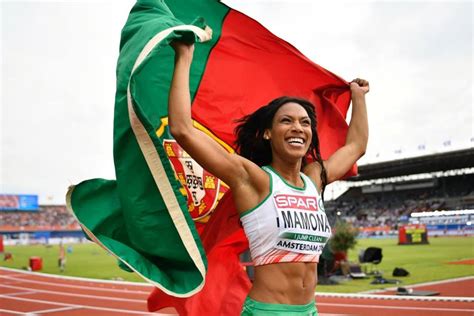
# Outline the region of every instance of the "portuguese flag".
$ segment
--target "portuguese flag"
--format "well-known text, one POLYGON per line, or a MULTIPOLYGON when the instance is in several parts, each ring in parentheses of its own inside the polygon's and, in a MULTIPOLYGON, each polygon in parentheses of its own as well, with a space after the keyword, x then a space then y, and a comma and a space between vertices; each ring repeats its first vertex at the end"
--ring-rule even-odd
POLYGON ((309 60, 290 44, 272 34, 256 21, 214 0, 139 0, 132 9, 121 35, 120 54, 117 66, 117 86, 114 122, 114 157, 116 180, 92 179, 71 187, 66 197, 68 207, 76 216, 87 236, 115 256, 122 268, 138 274, 157 288, 148 301, 150 311, 173 305, 182 315, 228 315, 239 314, 245 296, 251 285, 237 258, 248 246, 239 223, 230 193, 224 195, 228 187, 193 161, 172 138, 168 131, 167 110, 169 88, 174 66, 174 53, 169 44, 176 39, 196 43, 190 78, 193 117, 196 128, 202 129, 229 151, 233 152, 235 120, 257 109, 277 97, 284 95, 301 97, 311 100, 316 106, 322 156, 326 158, 344 144, 347 127, 345 119, 350 100, 349 86, 347 82, 309 60))

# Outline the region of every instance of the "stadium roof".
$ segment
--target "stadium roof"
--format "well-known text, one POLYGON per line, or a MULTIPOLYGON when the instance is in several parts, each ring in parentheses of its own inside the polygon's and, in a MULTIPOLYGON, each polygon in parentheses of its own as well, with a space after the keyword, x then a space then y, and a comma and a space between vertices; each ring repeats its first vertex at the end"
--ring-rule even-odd
POLYGON ((474 148, 467 149, 410 158, 396 160, 359 166, 359 175, 345 180, 349 181, 353 181, 372 180, 376 179, 408 175, 460 169, 474 167, 474 148))

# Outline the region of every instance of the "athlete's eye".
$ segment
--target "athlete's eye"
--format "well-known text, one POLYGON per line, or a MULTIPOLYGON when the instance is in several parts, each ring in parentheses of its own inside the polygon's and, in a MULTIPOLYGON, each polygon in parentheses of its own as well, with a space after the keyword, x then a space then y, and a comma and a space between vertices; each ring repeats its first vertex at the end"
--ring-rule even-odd
POLYGON ((309 120, 304 120, 300 123, 304 126, 310 126, 311 125, 311 121, 309 120))

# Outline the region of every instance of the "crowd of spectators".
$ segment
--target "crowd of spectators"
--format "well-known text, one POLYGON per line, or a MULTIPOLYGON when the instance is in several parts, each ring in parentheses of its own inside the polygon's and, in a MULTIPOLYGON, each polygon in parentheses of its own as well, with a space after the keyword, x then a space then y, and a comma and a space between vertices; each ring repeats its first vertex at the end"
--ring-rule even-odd
POLYGON ((68 229, 76 227, 79 228, 76 220, 67 210, 65 206, 57 205, 50 205, 48 206, 40 206, 39 211, 6 211, 0 212, 0 227, 18 227, 22 229, 48 227, 58 229, 68 229))
POLYGON ((434 182, 434 187, 413 189, 385 191, 368 193, 363 191, 363 187, 352 187, 337 199, 326 203, 326 213, 332 214, 333 220, 340 217, 358 227, 390 226, 395 229, 400 219, 404 217, 409 217, 412 212, 423 212, 447 209, 453 210, 460 209, 474 208, 474 175, 469 174, 467 175, 457 176, 442 178, 434 182), (334 214, 339 214, 339 216, 334 216, 334 214))
MULTIPOLYGON (((433 187, 413 189, 385 191, 368 193, 364 191, 362 187, 352 187, 336 200, 326 201, 326 212, 332 225, 339 217, 360 228, 379 226, 389 226, 395 229, 401 217, 407 217, 413 212, 421 212, 448 209, 459 209, 474 208, 474 174, 442 178, 434 182, 433 187)), ((46 227, 54 229, 79 229, 79 225, 73 216, 67 210, 65 206, 58 205, 41 206, 38 211, 29 212, 23 211, 6 211, 0 212, 0 229, 4 227, 26 229, 32 229, 46 227)))

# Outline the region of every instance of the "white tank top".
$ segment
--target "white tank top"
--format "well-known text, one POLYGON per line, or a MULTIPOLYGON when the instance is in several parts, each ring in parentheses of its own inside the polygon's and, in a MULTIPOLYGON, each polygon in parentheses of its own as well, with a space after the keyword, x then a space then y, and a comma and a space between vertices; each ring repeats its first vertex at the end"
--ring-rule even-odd
POLYGON ((249 242, 251 256, 255 266, 284 262, 318 262, 322 251, 331 234, 331 229, 324 208, 322 200, 314 184, 309 177, 301 173, 301 177, 304 183, 304 188, 299 188, 289 184, 270 166, 261 167, 270 175, 270 191, 267 197, 255 207, 240 214, 240 219, 249 242))

